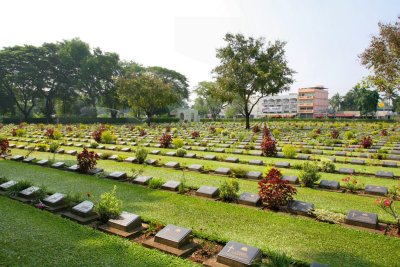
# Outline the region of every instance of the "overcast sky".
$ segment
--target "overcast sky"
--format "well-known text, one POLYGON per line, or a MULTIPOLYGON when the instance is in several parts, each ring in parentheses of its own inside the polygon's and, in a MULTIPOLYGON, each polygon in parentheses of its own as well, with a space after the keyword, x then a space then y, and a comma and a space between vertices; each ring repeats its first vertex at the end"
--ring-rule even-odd
POLYGON ((223 36, 228 32, 245 34, 272 40, 280 39, 287 42, 287 57, 290 65, 297 73, 291 91, 296 92, 297 88, 321 84, 329 88, 330 96, 337 92, 343 94, 368 73, 359 63, 358 56, 368 45, 372 35, 378 32, 377 22, 394 22, 400 13, 400 0, 376 0, 247 0, 222 0, 176 1, 166 0, 138 1, 118 0, 108 1, 70 0, 66 1, 56 0, 8 0, 1 1, 0 30, 0 47, 27 44, 39 45, 45 42, 52 42, 79 37, 93 47, 99 47, 104 51, 117 52, 122 59, 133 60, 146 66, 157 65, 176 70, 187 76, 192 87, 200 81, 212 79, 211 71, 218 63, 215 57, 216 48, 223 46, 223 36))

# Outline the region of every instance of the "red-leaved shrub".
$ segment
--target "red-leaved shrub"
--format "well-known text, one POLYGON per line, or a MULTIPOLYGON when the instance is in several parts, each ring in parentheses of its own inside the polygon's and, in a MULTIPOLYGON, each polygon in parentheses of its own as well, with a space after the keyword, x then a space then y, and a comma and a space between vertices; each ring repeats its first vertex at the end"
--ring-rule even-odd
POLYGON ((263 131, 263 137, 265 138, 266 137, 270 137, 270 131, 268 127, 264 126, 263 131))
POLYGON ((371 136, 366 136, 362 138, 361 143, 362 147, 365 148, 370 148, 372 146, 373 142, 371 136))
POLYGON ((191 135, 193 138, 197 138, 200 137, 200 132, 198 131, 193 131, 191 134, 191 135))
POLYGON ((7 138, 3 137, 0 136, 0 155, 4 155, 10 152, 9 147, 9 142, 7 138))
POLYGON ((261 145, 261 149, 264 156, 266 156, 271 157, 276 155, 277 153, 276 145, 276 141, 273 140, 269 137, 264 137, 262 142, 261 145))
POLYGON ((86 147, 85 147, 82 152, 77 155, 77 159, 79 168, 79 172, 86 173, 90 170, 92 170, 96 165, 99 158, 99 156, 93 151, 91 151, 89 152, 86 147))
POLYGON ((263 203, 263 205, 270 209, 274 210, 278 210, 282 207, 286 206, 293 200, 293 196, 297 193, 296 189, 287 182, 289 181, 282 180, 282 175, 280 171, 275 168, 271 168, 266 176, 263 180, 259 182, 259 189, 260 187, 259 195, 263 203))
POLYGON ((388 134, 387 130, 385 129, 384 128, 381 132, 381 136, 387 136, 388 134))
POLYGON ((260 132, 260 127, 257 125, 255 125, 255 127, 254 125, 252 129, 253 133, 257 133, 260 132))
POLYGON ((332 139, 338 139, 338 138, 340 134, 338 130, 336 129, 335 129, 331 131, 330 136, 331 134, 332 139))
POLYGON ((11 132, 11 135, 15 137, 16 135, 16 133, 17 129, 15 128, 13 128, 11 132))
POLYGON ((216 132, 216 128, 214 126, 210 126, 209 128, 209 132, 212 134, 214 134, 216 132))
POLYGON ((139 136, 143 137, 144 136, 147 134, 145 130, 146 129, 141 128, 139 131, 139 136))
POLYGON ((50 128, 46 129, 46 131, 45 136, 50 139, 54 139, 54 128, 50 128))
POLYGON ((92 138, 98 143, 102 142, 101 141, 101 138, 102 134, 105 130, 105 126, 103 125, 101 125, 96 131, 92 132, 92 138))
POLYGON ((164 148, 168 148, 170 145, 172 141, 172 136, 168 134, 163 134, 159 140, 160 142, 161 147, 164 148))

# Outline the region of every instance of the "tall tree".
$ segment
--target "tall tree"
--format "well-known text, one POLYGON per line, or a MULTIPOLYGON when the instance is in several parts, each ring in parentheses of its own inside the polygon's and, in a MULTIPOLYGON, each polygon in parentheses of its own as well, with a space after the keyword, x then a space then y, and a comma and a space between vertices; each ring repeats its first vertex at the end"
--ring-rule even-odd
POLYGON ((103 53, 99 48, 95 48, 91 56, 87 57, 82 63, 81 67, 80 86, 80 91, 83 93, 84 99, 91 107, 95 109, 96 105, 100 98, 102 94, 110 90, 115 86, 113 78, 117 75, 118 70, 119 66, 119 56, 114 53, 103 53))
POLYGON ((218 96, 218 92, 217 83, 213 82, 205 81, 201 81, 203 82, 199 82, 195 89, 195 91, 197 94, 197 103, 199 108, 202 109, 206 109, 200 111, 206 111, 206 114, 210 114, 214 121, 220 113, 221 111, 226 105, 218 96), (204 105, 202 106, 199 105, 204 105))
POLYGON ((359 112, 360 110, 360 115, 363 116, 373 115, 376 113, 379 99, 379 93, 375 90, 369 90, 365 87, 359 84, 355 87, 354 91, 355 90, 356 99, 355 101, 358 107, 359 112))
POLYGON ((400 15, 394 24, 388 23, 389 24, 380 23, 378 24, 379 28, 379 34, 372 37, 369 47, 360 55, 361 63, 374 73, 368 78, 378 90, 385 93, 392 103, 396 93, 398 93, 400 89, 400 15))
POLYGON ((341 103, 342 99, 342 97, 338 94, 340 93, 336 93, 336 94, 332 96, 329 100, 329 104, 330 106, 333 111, 334 117, 336 117, 336 113, 340 108, 341 103))
POLYGON ((40 91, 44 88, 43 79, 41 69, 41 62, 43 58, 39 48, 34 46, 26 45, 24 46, 16 46, 3 49, 0 53, 0 64, 1 68, 0 75, 0 85, 2 89, 8 92, 8 96, 12 98, 18 110, 22 113, 24 120, 28 119, 34 107, 36 106, 40 91))
POLYGON ((219 97, 223 100, 231 102, 236 98, 240 98, 243 104, 242 114, 246 117, 246 129, 250 129, 250 115, 254 107, 259 101, 264 96, 276 94, 289 89, 289 85, 293 83, 293 77, 294 71, 288 67, 284 48, 285 42, 280 41, 270 42, 266 44, 263 39, 255 39, 252 37, 247 38, 241 34, 234 35, 229 33, 225 35, 224 41, 228 44, 225 47, 218 49, 216 56, 220 60, 220 64, 213 71, 216 75, 218 85, 221 90, 219 97), (251 101, 251 96, 255 96, 255 100, 251 101))
POLYGON ((171 84, 167 83, 153 73, 149 72, 133 72, 120 77, 117 80, 118 95, 122 100, 127 101, 131 108, 135 110, 138 109, 142 111, 147 117, 147 122, 150 126, 151 119, 158 110, 169 106, 179 101, 179 97, 173 90, 171 84))

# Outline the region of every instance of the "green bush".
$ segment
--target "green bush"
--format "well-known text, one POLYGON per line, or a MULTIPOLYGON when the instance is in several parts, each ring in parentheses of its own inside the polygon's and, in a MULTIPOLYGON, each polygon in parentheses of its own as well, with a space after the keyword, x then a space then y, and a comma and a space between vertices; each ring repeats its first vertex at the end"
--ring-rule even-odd
POLYGON ((332 160, 326 158, 322 158, 320 164, 320 169, 322 172, 326 172, 331 173, 335 172, 336 168, 336 166, 333 162, 332 160))
POLYGON ((107 159, 111 156, 112 156, 112 153, 108 152, 105 152, 100 155, 100 159, 106 160, 107 159))
POLYGON ((54 130, 53 137, 54 140, 58 140, 62 138, 62 135, 60 131, 58 130, 54 130))
POLYGON ((329 211, 322 209, 317 209, 313 211, 313 213, 317 220, 320 221, 329 223, 334 224, 340 224, 345 222, 345 217, 347 217, 343 214, 329 211))
POLYGON ((156 189, 158 189, 162 187, 162 185, 166 182, 161 178, 152 178, 149 182, 148 184, 149 188, 156 189))
POLYGON ((113 143, 116 138, 110 131, 103 131, 101 135, 101 141, 104 143, 109 144, 113 143))
POLYGON ((292 145, 286 144, 288 145, 284 145, 282 149, 283 154, 285 158, 295 158, 297 154, 297 149, 292 145))
POLYGON ((231 175, 232 177, 241 178, 245 178, 248 171, 245 169, 238 167, 234 167, 232 168, 231 169, 231 175))
POLYGON ((24 129, 17 129, 16 132, 16 136, 21 137, 25 135, 27 131, 24 129))
POLYGON ((299 178, 301 182, 302 185, 306 187, 313 187, 315 182, 317 182, 321 177, 321 175, 319 173, 319 168, 317 164, 308 162, 305 162, 303 165, 302 169, 299 174, 299 178))
POLYGON ((48 147, 48 145, 46 144, 39 144, 37 145, 38 151, 44 152, 47 151, 48 147))
POLYGON ((90 147, 94 149, 98 147, 100 145, 96 142, 94 141, 90 143, 90 147))
POLYGON ((104 193, 100 196, 100 200, 95 207, 96 212, 98 213, 102 222, 105 223, 110 219, 114 219, 118 218, 121 213, 122 207, 122 201, 117 198, 116 195, 116 186, 114 186, 113 190, 109 192, 104 193))
POLYGON ((174 147, 176 148, 180 148, 184 146, 184 141, 182 139, 178 138, 174 138, 172 144, 173 142, 174 147))
POLYGON ((145 161, 147 157, 148 153, 147 149, 146 149, 142 147, 138 147, 135 152, 136 159, 139 164, 143 164, 145 161))
POLYGON ((186 155, 187 153, 188 152, 184 149, 182 148, 178 148, 180 149, 177 149, 176 154, 178 157, 182 157, 186 155))
POLYGON ((55 153, 60 146, 61 145, 57 142, 51 142, 49 145, 49 149, 51 153, 55 153))
POLYGON ((116 161, 119 162, 123 162, 127 157, 123 155, 118 155, 116 161))
POLYGON ((227 179, 219 186, 220 196, 221 199, 226 202, 231 202, 237 200, 238 196, 239 188, 239 184, 237 180, 235 179, 227 179))

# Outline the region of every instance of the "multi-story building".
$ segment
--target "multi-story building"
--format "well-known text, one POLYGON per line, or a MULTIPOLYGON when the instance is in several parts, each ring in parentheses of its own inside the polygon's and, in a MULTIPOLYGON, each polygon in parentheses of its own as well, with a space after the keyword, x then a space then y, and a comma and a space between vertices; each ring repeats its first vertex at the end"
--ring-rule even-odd
POLYGON ((326 116, 328 111, 329 104, 328 103, 328 92, 326 88, 321 85, 317 85, 319 86, 304 88, 298 88, 298 97, 297 106, 298 104, 297 112, 300 117, 309 118, 315 117, 326 116))
POLYGON ((260 104, 262 109, 262 114, 265 116, 273 116, 292 117, 296 115, 297 111, 297 93, 291 93, 287 95, 268 96, 260 100, 260 104))

